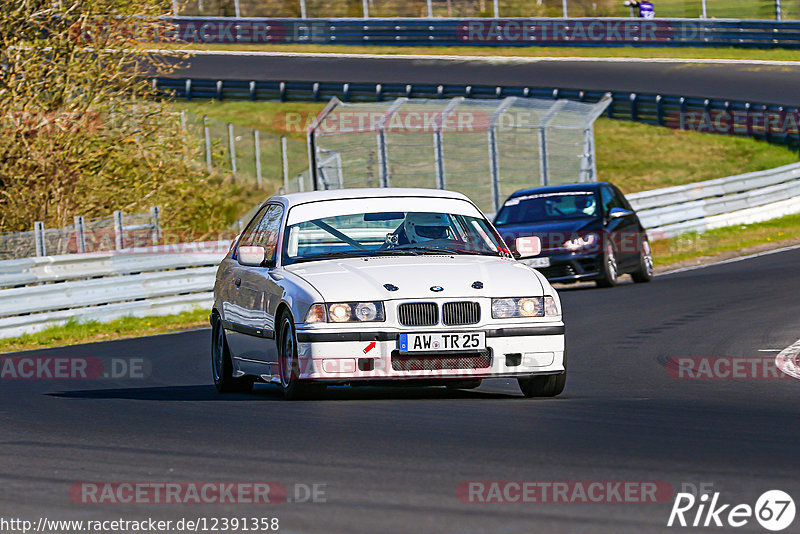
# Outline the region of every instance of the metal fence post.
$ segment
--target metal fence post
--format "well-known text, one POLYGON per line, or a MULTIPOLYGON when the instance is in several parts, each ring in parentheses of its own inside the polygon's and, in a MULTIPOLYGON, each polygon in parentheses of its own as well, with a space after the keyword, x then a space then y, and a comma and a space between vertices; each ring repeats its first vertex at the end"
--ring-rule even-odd
POLYGON ((549 185, 549 175, 547 151, 546 131, 546 127, 540 125, 538 128, 539 152, 539 168, 541 185, 545 186, 549 185))
POLYGON ((180 127, 183 133, 186 131, 186 123, 185 110, 181 110, 180 113, 180 127))
POLYGON ((378 124, 377 139, 378 150, 377 154, 378 158, 379 180, 380 187, 389 187, 389 182, 388 167, 386 147, 385 130, 383 124, 378 124))
POLYGON ((124 234, 124 224, 123 213, 121 210, 113 211, 114 228, 115 232, 115 250, 120 250, 124 249, 125 245, 124 234))
POLYGON ((305 19, 306 18, 307 18, 306 4, 305 0, 300 0, 300 6, 301 18, 305 19))
POLYGON ((496 127, 500 118, 511 105, 516 101, 516 97, 506 97, 492 113, 488 130, 488 142, 489 156, 490 172, 493 206, 496 213, 500 208, 500 188, 499 161, 497 137, 497 131, 496 127))
POLYGON ((580 183, 593 181, 595 164, 593 155, 594 151, 592 146, 593 142, 593 134, 592 127, 584 128, 583 151, 583 156, 581 159, 581 165, 579 179, 580 183))
POLYGON ((254 149, 255 155, 255 161, 256 179, 258 188, 262 188, 262 172, 261 165, 260 142, 260 132, 258 129, 254 129, 253 132, 254 149))
POLYGON ((34 236, 36 256, 39 257, 46 256, 45 230, 43 222, 38 222, 38 221, 34 223, 34 236))
POLYGON ((434 128, 433 136, 434 148, 434 154, 436 178, 436 187, 439 189, 445 189, 445 175, 443 158, 442 137, 441 128, 437 124, 434 128))
POLYGON ((449 115, 454 111, 456 107, 464 101, 466 97, 455 97, 445 107, 438 119, 433 122, 434 130, 433 134, 435 167, 437 188, 441 189, 445 189, 446 185, 446 181, 444 164, 443 145, 443 138, 442 129, 444 128, 449 115))
POLYGON ((777 21, 781 21, 782 19, 782 11, 781 0, 775 0, 775 16, 777 21))
POLYGON ((239 18, 241 17, 241 13, 240 2, 239 0, 234 0, 235 14, 236 17, 239 18))
POLYGON ((546 186, 550 184, 550 178, 546 130, 550 121, 566 103, 566 100, 557 100, 547 111, 541 120, 538 126, 539 147, 540 173, 541 185, 546 186))
POLYGON ((203 118, 204 130, 205 148, 206 162, 208 174, 212 172, 212 155, 210 133, 210 129, 208 123, 208 117, 204 115, 203 118))
POLYGON ((74 224, 76 240, 77 249, 77 253, 86 253, 85 227, 84 220, 83 216, 74 216, 74 224))
POLYGON ((160 206, 151 206, 150 211, 152 223, 152 245, 158 245, 161 240, 160 213, 160 206))
POLYGON ((172 0, 172 5, 173 15, 177 17, 178 15, 179 17, 179 12, 178 1, 176 0, 172 0))
POLYGON ((562 0, 562 4, 563 18, 568 18, 568 4, 567 0, 562 0))
POLYGON ((708 18, 707 7, 707 0, 702 0, 701 3, 702 7, 702 11, 701 18, 706 19, 708 18))
MULTIPOLYGON (((317 176, 318 172, 317 167, 316 149, 315 130, 315 126, 312 124, 307 133, 307 145, 309 164, 309 177, 313 191, 319 189, 317 176)), ((303 190, 302 185, 299 190, 303 190)), ((302 184, 302 179, 300 183, 302 184)))
POLYGON ((379 178, 380 187, 389 187, 390 180, 388 162, 388 156, 386 146, 385 129, 385 125, 388 119, 402 106, 409 100, 405 97, 399 97, 394 102, 381 117, 376 124, 377 130, 377 138, 379 178))
POLYGON ((362 4, 363 18, 369 18, 369 0, 362 0, 362 4))
POLYGON ((493 17, 495 18, 499 18, 499 0, 493 0, 493 17))
POLYGON ((496 130, 496 125, 492 124, 488 130, 488 136, 489 158, 491 183, 493 206, 495 212, 499 211, 500 207, 499 163, 496 130))
POLYGON ((282 168, 284 189, 288 188, 289 172, 287 143, 287 139, 285 136, 281 136, 281 152, 282 168))
POLYGON ((427 0, 427 14, 428 18, 433 18, 433 11, 432 4, 432 0, 427 0))
POLYGON ((592 182, 597 181, 596 153, 594 139, 594 123, 599 116, 604 113, 606 107, 610 105, 613 100, 611 93, 606 93, 595 105, 593 110, 585 117, 584 127, 583 154, 581 159, 580 178, 580 182, 592 182))
POLYGON ((227 127, 228 129, 229 150, 231 163, 232 178, 235 183, 236 180, 237 171, 236 162, 236 155, 235 144, 234 127, 232 123, 228 123, 227 127))

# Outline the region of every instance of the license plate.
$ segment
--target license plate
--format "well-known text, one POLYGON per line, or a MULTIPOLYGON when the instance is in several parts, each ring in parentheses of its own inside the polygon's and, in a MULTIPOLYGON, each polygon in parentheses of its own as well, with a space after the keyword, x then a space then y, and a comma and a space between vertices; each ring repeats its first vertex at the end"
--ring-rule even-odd
POLYGON ((531 267, 536 268, 544 268, 550 266, 550 257, 542 257, 540 258, 533 258, 521 260, 521 262, 531 267))
POLYGON ((430 333, 408 334, 400 334, 399 339, 399 352, 429 352, 444 351, 485 350, 486 345, 484 332, 475 332, 471 333, 430 333))

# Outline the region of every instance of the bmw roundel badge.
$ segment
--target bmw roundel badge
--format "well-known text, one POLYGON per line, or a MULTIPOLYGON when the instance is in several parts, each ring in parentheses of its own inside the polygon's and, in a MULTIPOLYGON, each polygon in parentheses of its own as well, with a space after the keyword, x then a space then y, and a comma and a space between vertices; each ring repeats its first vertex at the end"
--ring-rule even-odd
POLYGON ((434 286, 430 287, 430 290, 434 292, 439 292, 443 291, 444 288, 440 286, 434 286))

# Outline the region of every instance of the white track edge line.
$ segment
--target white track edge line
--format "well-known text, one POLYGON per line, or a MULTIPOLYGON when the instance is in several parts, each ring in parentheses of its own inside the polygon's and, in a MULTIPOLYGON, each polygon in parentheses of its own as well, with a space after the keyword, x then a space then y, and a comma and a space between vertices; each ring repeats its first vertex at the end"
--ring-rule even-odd
POLYGON ((577 57, 515 56, 485 56, 418 54, 388 54, 305 52, 284 52, 262 51, 230 50, 163 49, 149 49, 150 52, 179 55, 180 54, 218 56, 238 56, 303 58, 338 59, 343 58, 389 60, 395 59, 406 60, 429 60, 498 63, 578 62, 635 63, 699 64, 728 64, 800 67, 800 61, 776 60, 752 60, 713 58, 704 59, 700 58, 639 58, 617 57, 577 57))
POLYGON ((658 273, 654 276, 663 276, 701 269, 726 264, 739 262, 764 256, 793 250, 800 249, 800 244, 790 246, 761 252, 744 256, 732 258, 707 264, 685 267, 658 273))
POLYGON ((788 347, 776 356, 776 365, 782 372, 796 379, 800 379, 800 364, 798 364, 798 356, 800 356, 800 340, 799 340, 788 347))

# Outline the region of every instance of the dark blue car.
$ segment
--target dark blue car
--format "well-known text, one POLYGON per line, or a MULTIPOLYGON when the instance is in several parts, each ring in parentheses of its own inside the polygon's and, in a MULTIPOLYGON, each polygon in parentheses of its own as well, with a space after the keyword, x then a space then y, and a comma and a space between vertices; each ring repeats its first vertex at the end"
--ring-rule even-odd
POLYGON ((521 260, 544 274, 550 281, 564 283, 593 280, 601 287, 614 287, 622 274, 629 273, 635 282, 649 282, 653 276, 653 259, 647 235, 636 214, 618 188, 609 182, 542 187, 517 191, 508 198, 496 215, 494 223, 503 238, 512 250, 517 237, 538 236, 542 243, 542 252, 537 257, 521 260))

